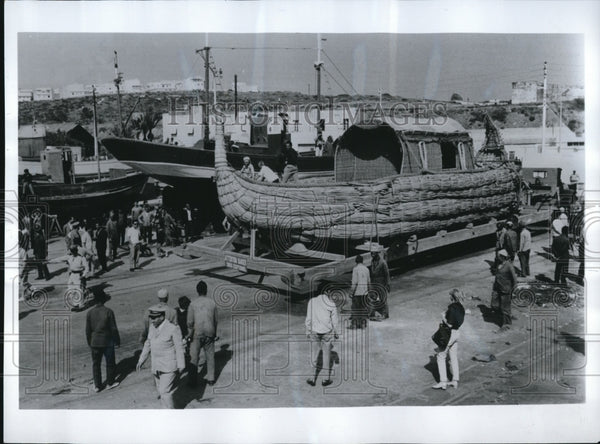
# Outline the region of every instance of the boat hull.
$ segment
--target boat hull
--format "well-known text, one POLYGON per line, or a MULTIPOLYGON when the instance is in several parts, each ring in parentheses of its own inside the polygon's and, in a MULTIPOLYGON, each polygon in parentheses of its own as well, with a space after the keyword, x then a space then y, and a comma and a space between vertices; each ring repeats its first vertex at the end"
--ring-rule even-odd
MULTIPOLYGON (((215 151, 209 150, 119 138, 105 138, 103 144, 119 161, 134 169, 175 187, 188 188, 196 186, 203 182, 213 182, 215 175, 215 151)), ((280 155, 267 149, 255 148, 250 148, 246 151, 227 153, 227 160, 234 169, 241 169, 244 156, 250 156, 255 167, 260 160, 276 171, 282 171, 284 166, 280 155)), ((297 160, 301 178, 314 178, 333 176, 334 161, 333 157, 300 156, 297 160)))
POLYGON ((60 220, 73 216, 86 216, 94 215, 100 212, 118 208, 129 207, 134 200, 140 199, 142 190, 147 181, 147 175, 136 173, 124 177, 96 182, 88 182, 72 184, 48 183, 40 183, 34 182, 33 186, 35 197, 32 202, 38 203, 47 208, 48 214, 57 214, 60 220))
POLYGON ((350 240, 356 242, 372 239, 390 239, 445 230, 506 216, 518 209, 518 173, 512 168, 457 170, 424 174, 398 175, 354 183, 345 182, 333 183, 264 184, 247 178, 229 166, 225 155, 223 139, 217 132, 215 164, 219 200, 226 216, 245 226, 270 231, 273 238, 289 239, 293 237, 305 242, 350 240))

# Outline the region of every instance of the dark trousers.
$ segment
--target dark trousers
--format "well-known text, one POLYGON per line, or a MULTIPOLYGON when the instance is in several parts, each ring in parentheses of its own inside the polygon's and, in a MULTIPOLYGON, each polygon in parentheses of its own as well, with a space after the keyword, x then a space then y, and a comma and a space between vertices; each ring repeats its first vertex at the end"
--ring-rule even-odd
POLYGON ((554 283, 559 283, 566 284, 566 277, 565 275, 568 271, 568 266, 569 260, 567 259, 558 259, 556 262, 554 278, 554 283))
POLYGON ((512 324, 511 313, 511 293, 498 293, 500 305, 501 322, 501 326, 508 325, 512 324))
POLYGON ((388 292, 386 287, 382 284, 372 284, 372 288, 370 292, 369 301, 370 309, 369 316, 375 316, 377 311, 383 318, 389 318, 388 297, 388 292))
POLYGON ((51 279, 50 278, 50 274, 45 260, 37 260, 37 264, 36 262, 38 274, 38 279, 40 279, 44 278, 47 280, 51 279))
POLYGON ((520 260, 521 271, 523 276, 529 276, 530 274, 529 262, 530 254, 530 250, 526 250, 528 251, 522 251, 518 252, 519 262, 520 260))
POLYGON ((185 236, 186 240, 191 238, 193 235, 193 221, 187 221, 186 219, 185 224, 185 236))
POLYGON ((98 256, 98 260, 100 264, 102 269, 106 271, 107 269, 107 262, 106 249, 106 245, 104 246, 99 246, 97 249, 98 256))
POLYGON ((152 226, 141 226, 140 229, 141 233, 140 233, 142 238, 145 242, 150 243, 152 239, 152 226))
POLYGON ((360 328, 366 326, 366 322, 368 314, 366 303, 366 299, 369 295, 356 295, 352 297, 352 304, 351 311, 352 309, 351 320, 351 325, 360 328))
POLYGON ((120 237, 116 236, 109 240, 109 244, 110 250, 111 260, 116 260, 117 256, 117 249, 119 245, 119 238, 120 237))
POLYGON ((103 355, 106 360, 107 386, 114 383, 115 372, 116 368, 114 346, 108 346, 106 347, 91 347, 92 354, 93 372, 94 386, 101 389, 102 380, 101 365, 103 355))

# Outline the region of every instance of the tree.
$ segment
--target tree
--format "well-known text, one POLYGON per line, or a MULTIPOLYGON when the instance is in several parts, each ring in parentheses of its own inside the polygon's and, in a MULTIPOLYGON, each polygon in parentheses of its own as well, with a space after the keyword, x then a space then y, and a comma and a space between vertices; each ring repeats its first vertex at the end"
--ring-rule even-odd
POLYGON ((85 106, 81 109, 81 111, 80 116, 82 121, 90 121, 93 117, 93 111, 89 108, 85 106))
POLYGON ((452 101, 463 101, 463 97, 459 94, 457 93, 453 93, 450 99, 452 101))

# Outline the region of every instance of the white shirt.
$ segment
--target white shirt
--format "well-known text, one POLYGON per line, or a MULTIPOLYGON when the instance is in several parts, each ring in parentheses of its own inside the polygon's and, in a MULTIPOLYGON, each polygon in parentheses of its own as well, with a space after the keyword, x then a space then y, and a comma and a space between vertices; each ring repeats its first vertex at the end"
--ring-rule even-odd
POLYGON ((125 237, 125 241, 129 241, 130 245, 135 245, 140 243, 140 233, 139 229, 132 227, 128 227, 126 233, 125 237))
POLYGON ((258 178, 259 180, 263 180, 269 182, 273 182, 279 179, 278 175, 270 168, 268 166, 264 165, 263 165, 260 170, 258 174, 258 178))
POLYGON ((370 273, 368 268, 364 264, 360 263, 354 267, 352 274, 352 286, 355 290, 353 295, 360 296, 368 294, 369 285, 370 283, 370 273))
POLYGON ((322 294, 308 301, 307 314, 305 322, 306 330, 307 334, 310 333, 324 334, 329 333, 335 333, 338 322, 338 314, 336 304, 330 300, 328 296, 322 294))

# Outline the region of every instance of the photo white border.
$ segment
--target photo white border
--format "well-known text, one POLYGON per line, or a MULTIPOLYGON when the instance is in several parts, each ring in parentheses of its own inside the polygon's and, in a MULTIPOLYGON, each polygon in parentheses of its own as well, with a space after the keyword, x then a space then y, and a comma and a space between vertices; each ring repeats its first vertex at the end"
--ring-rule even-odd
MULTIPOLYGON (((7 1, 5 6, 5 190, 16 190, 18 86, 17 32, 103 32, 202 33, 206 32, 249 33, 275 32, 332 33, 585 33, 586 147, 586 190, 600 190, 599 128, 600 2, 443 1, 421 2, 334 1, 182 2, 174 1, 158 2, 49 2, 7 1)), ((302 408, 260 409, 207 409, 176 411, 96 411, 18 410, 19 395, 17 377, 4 377, 4 441, 11 442, 293 442, 447 442, 597 441, 600 389, 597 376, 586 378, 586 404, 566 405, 443 407, 387 407, 310 409, 302 408)), ((600 333, 597 273, 589 273, 587 293, 587 341, 600 333)), ((18 307, 5 296, 5 332, 18 332, 18 325, 13 325, 18 307)), ((597 343, 587 342, 587 371, 600 375, 597 343)), ((12 294, 11 282, 17 270, 5 269, 5 295, 12 294)), ((5 225, 6 244, 16 241, 16 232, 5 225)), ((4 347, 5 364, 12 359, 10 347, 4 347)), ((600 237, 596 229, 589 241, 598 246, 600 237)))

